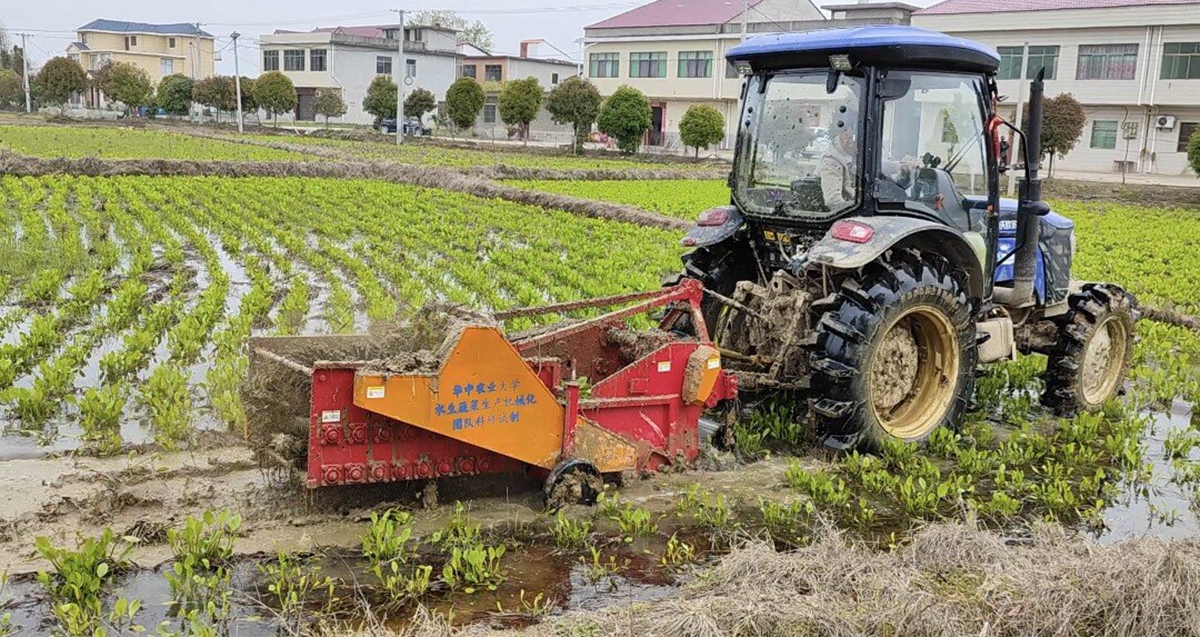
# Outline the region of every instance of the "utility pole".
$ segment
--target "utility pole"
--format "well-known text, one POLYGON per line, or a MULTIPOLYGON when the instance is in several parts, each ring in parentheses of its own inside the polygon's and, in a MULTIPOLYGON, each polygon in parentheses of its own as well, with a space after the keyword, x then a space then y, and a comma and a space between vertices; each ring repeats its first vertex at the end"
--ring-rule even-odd
POLYGON ((26 33, 20 34, 22 42, 22 63, 23 67, 22 74, 25 99, 25 109, 27 113, 31 113, 31 99, 29 79, 29 72, 28 51, 26 43, 26 33))
POLYGON ((744 42, 747 36, 748 16, 749 8, 749 0, 743 0, 742 6, 741 27, 741 41, 744 42))
POLYGON ((397 111, 395 120, 396 126, 396 143, 401 146, 404 140, 403 107, 407 64, 404 55, 405 28, 404 23, 404 10, 392 10, 399 14, 399 27, 397 31, 398 50, 398 57, 395 72, 397 88, 397 111))
POLYGON ((237 125, 239 134, 243 133, 243 119, 242 92, 240 78, 240 71, 237 41, 240 36, 238 32, 234 31, 231 35, 233 47, 235 74, 234 78, 237 107, 237 125))

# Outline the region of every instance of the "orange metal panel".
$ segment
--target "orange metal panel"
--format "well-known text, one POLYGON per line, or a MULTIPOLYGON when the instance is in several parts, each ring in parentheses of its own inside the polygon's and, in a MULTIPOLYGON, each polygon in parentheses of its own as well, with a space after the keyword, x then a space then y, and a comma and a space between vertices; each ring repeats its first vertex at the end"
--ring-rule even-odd
POLYGON ((552 468, 561 455, 564 417, 564 410, 550 391, 496 328, 473 326, 462 330, 436 376, 397 375, 383 376, 360 371, 355 378, 354 404, 373 412, 543 468, 552 468))
POLYGON ((683 390, 683 398, 688 404, 695 405, 704 404, 712 393, 721 370, 721 360, 719 351, 712 347, 701 345, 688 358, 685 374, 683 390))

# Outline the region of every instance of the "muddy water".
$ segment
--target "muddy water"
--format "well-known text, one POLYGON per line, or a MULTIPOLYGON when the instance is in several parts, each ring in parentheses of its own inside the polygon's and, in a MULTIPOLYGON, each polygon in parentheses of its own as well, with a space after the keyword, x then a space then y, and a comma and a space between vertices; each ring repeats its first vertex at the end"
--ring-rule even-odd
MULTIPOLYGON (((503 559, 507 579, 493 591, 453 592, 435 580, 422 602, 430 611, 452 619, 457 625, 483 621, 493 625, 520 626, 535 621, 534 612, 601 608, 611 604, 660 599, 675 593, 683 578, 661 571, 648 554, 622 547, 606 554, 615 555, 623 567, 620 573, 593 578, 580 557, 557 552, 549 546, 536 544, 511 550, 503 559)), ((252 637, 280 635, 269 601, 268 584, 258 567, 267 558, 254 556, 239 559, 231 566, 229 634, 252 637)), ((119 597, 143 601, 137 621, 152 631, 164 622, 169 629, 180 627, 166 575, 172 567, 169 562, 153 568, 132 569, 120 574, 106 599, 106 608, 119 597)), ((348 551, 331 551, 314 559, 323 576, 333 577, 340 603, 335 606, 338 617, 352 624, 357 621, 353 600, 368 600, 376 610, 385 606, 370 584, 374 580, 362 558, 348 551)), ((55 624, 50 603, 32 575, 24 575, 10 582, 0 601, 0 607, 11 613, 16 636, 49 634, 55 624)), ((403 607, 379 618, 392 628, 402 630, 412 615, 412 607, 403 607)), ((319 608, 322 600, 319 594, 308 600, 319 608)))
MULTIPOLYGON (((1200 537, 1200 496, 1195 485, 1185 486, 1172 481, 1174 469, 1164 450, 1163 442, 1171 432, 1181 432, 1198 426, 1194 421, 1200 414, 1194 407, 1181 401, 1175 401, 1168 412, 1154 414, 1142 441, 1146 448, 1145 461, 1153 465, 1153 478, 1148 484, 1138 483, 1125 485, 1124 494, 1105 511, 1104 519, 1107 529, 1099 539, 1105 543, 1147 536, 1169 538, 1200 537)), ((1200 462, 1200 449, 1193 449, 1187 461, 1194 463, 1200 462)))

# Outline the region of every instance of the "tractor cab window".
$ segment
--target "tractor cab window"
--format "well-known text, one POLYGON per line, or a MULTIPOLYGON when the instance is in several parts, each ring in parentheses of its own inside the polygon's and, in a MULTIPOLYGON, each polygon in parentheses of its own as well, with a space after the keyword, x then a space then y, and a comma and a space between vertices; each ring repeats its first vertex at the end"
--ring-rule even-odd
POLYGON ((776 75, 764 80, 761 76, 750 79, 741 126, 734 193, 739 205, 750 214, 819 219, 831 217, 858 205, 859 197, 861 140, 858 134, 863 91, 862 79, 842 74, 831 88, 829 71, 822 70, 776 75))
POLYGON ((887 192, 886 201, 880 200, 880 210, 892 205, 941 221, 964 232, 982 254, 985 245, 983 211, 971 201, 987 197, 988 180, 982 96, 986 94, 980 76, 908 72, 891 72, 888 77, 883 113, 879 178, 885 188, 875 190, 887 192))

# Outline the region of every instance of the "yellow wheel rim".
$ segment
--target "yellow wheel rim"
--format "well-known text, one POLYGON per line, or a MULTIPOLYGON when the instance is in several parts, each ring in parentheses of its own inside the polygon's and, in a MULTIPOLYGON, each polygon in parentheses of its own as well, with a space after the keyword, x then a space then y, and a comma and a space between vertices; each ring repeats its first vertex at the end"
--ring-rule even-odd
POLYGON ((917 306, 904 312, 882 331, 884 335, 875 348, 868 379, 870 404, 877 421, 888 434, 907 441, 923 438, 941 423, 952 406, 962 360, 953 325, 943 312, 932 306, 917 306))
POLYGON ((1115 315, 1110 315, 1099 324, 1085 347, 1081 368, 1081 387, 1084 399, 1089 405, 1100 406, 1116 392, 1121 379, 1128 346, 1128 333, 1124 324, 1115 315))

